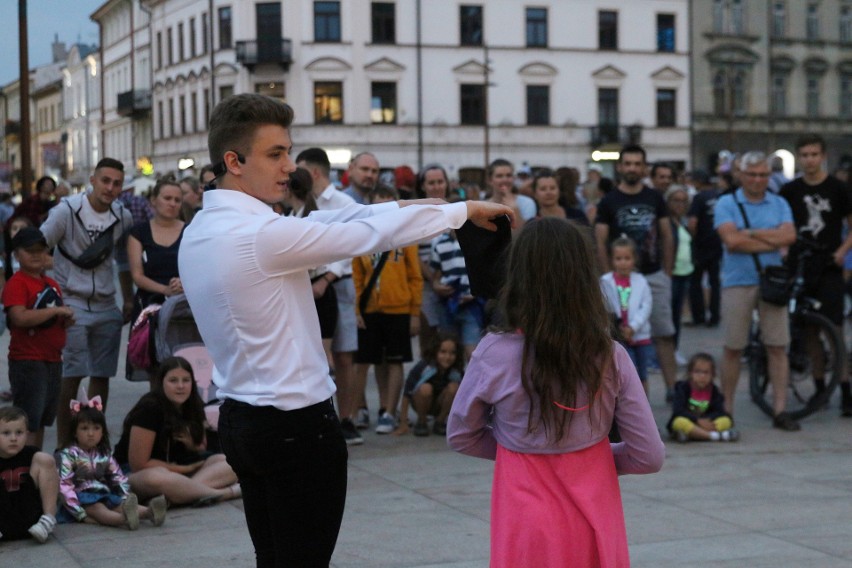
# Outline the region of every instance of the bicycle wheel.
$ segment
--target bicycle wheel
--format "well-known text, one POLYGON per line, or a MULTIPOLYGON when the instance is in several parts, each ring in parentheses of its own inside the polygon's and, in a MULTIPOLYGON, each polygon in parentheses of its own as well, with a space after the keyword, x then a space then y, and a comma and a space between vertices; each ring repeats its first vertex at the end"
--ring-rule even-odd
POLYGON ((750 393, 752 401, 765 413, 770 416, 774 416, 771 401, 767 396, 769 380, 767 365, 766 351, 760 336, 759 325, 753 322, 749 337, 749 344, 747 348, 750 393))
MULTIPOLYGON (((842 336, 839 331, 827 317, 810 311, 791 315, 791 341, 788 351, 790 373, 786 410, 795 419, 800 419, 826 406, 843 373, 846 352, 842 336), (824 367, 825 390, 817 395, 813 379, 814 365, 807 348, 807 340, 809 336, 815 336, 824 367)), ((772 391, 768 374, 768 365, 765 347, 761 342, 759 330, 755 324, 750 335, 749 356, 750 393, 753 402, 770 417, 774 415, 772 403, 772 391)))

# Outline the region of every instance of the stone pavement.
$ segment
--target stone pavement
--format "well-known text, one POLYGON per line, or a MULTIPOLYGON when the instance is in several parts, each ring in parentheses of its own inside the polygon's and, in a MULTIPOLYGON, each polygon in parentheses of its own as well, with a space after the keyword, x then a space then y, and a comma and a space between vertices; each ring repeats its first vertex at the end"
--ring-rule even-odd
MULTIPOLYGON (((740 443, 667 444, 667 460, 659 475, 621 477, 621 483, 632 563, 636 567, 774 567, 852 568, 852 420, 839 420, 835 399, 831 408, 805 420, 801 433, 773 431, 768 420, 748 400, 746 379, 742 377, 736 417, 743 435, 740 443)), ((381 436, 369 432, 364 446, 350 448, 349 488, 345 517, 333 561, 335 567, 479 568, 489 565, 489 504, 492 463, 450 453, 442 439, 381 436)), ((1 568, 132 568, 196 565, 207 568, 255 566, 239 500, 204 509, 172 509, 164 527, 156 529, 144 523, 138 532, 84 525, 60 525, 47 545, 26 541, 0 544, 1 568)), ((148 385, 113 379, 108 419, 114 441, 118 439, 123 417, 148 385)), ((720 355, 721 331, 685 328, 682 349, 686 355, 701 349, 720 355)), ((652 403, 658 424, 663 428, 668 418, 659 376, 652 376, 652 403)), ((0 339, 0 376, 5 376, 8 333, 0 339)), ((46 448, 54 447, 53 430, 47 435, 46 448)))

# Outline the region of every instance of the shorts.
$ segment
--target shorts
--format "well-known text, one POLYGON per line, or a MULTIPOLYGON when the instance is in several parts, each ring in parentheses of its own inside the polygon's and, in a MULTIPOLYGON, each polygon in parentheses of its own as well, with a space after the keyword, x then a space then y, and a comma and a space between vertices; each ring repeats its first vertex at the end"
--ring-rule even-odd
POLYGON ((652 295, 652 310, 650 318, 651 332, 652 337, 669 337, 674 336, 676 332, 673 321, 672 308, 672 283, 670 277, 661 270, 653 273, 644 275, 649 285, 652 295))
POLYGON ((351 276, 333 282, 333 286, 337 297, 338 315, 337 325, 332 342, 332 352, 339 353, 355 352, 358 348, 358 337, 355 304, 356 297, 354 283, 351 276))
POLYGON ((482 336, 483 330, 479 320, 471 307, 464 307, 460 309, 454 314, 451 315, 444 304, 441 311, 441 322, 439 326, 439 331, 456 333, 460 338, 463 346, 474 346, 478 344, 482 336))
POLYGON ((785 346, 789 344, 788 308, 767 303, 759 299, 759 286, 734 286, 722 289, 722 306, 726 324, 724 346, 730 349, 742 351, 748 344, 749 333, 752 325, 753 310, 757 309, 759 313, 760 330, 763 343, 768 346, 785 346))
POLYGON ((317 311, 319 320, 322 339, 332 339, 336 330, 338 317, 338 308, 336 292, 333 285, 326 287, 325 293, 319 298, 315 298, 315 304, 317 311))
POLYGON ((27 429, 33 433, 43 427, 52 426, 56 417, 59 401, 60 383, 62 375, 62 363, 30 360, 9 360, 9 379, 13 396, 13 404, 26 412, 28 420, 27 429))
POLYGON ((648 368, 655 352, 653 344, 649 343, 645 344, 631 345, 624 346, 627 352, 636 369, 639 378, 642 383, 646 382, 648 378, 648 368))
POLYGON ((114 376, 117 370, 123 319, 120 311, 116 308, 111 310, 101 311, 89 311, 75 308, 75 324, 67 329, 67 339, 63 354, 63 377, 101 377, 106 378, 114 376))
POLYGON ((387 362, 400 363, 412 361, 412 355, 410 331, 410 315, 404 314, 369 313, 364 315, 365 329, 358 329, 358 349, 354 359, 357 364, 379 364, 387 362))

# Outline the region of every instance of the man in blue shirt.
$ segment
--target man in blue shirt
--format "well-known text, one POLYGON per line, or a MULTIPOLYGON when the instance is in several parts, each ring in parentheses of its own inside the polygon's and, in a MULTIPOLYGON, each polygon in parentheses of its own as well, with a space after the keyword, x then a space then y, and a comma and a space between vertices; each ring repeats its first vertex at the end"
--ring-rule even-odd
POLYGON ((747 344, 753 309, 759 310, 760 328, 768 359, 768 370, 773 390, 774 427, 789 431, 800 430, 800 425, 785 412, 789 370, 786 348, 790 341, 786 306, 772 305, 761 300, 759 292, 759 276, 753 255, 757 255, 761 267, 781 264, 781 249, 792 244, 796 239, 791 210, 785 199, 767 191, 770 169, 765 155, 760 152, 748 152, 741 158, 742 186, 732 194, 722 196, 716 205, 714 225, 724 245, 722 273, 722 301, 726 318, 725 346, 721 369, 722 388, 728 412, 733 415, 735 391, 739 376, 741 355, 747 344))

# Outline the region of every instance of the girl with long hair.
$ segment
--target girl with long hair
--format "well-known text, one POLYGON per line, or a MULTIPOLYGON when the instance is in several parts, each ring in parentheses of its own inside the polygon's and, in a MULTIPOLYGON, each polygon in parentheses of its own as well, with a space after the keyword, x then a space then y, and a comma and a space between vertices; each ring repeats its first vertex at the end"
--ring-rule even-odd
POLYGON ((487 335, 475 350, 453 404, 448 423, 449 447, 468 455, 496 460, 492 494, 491 525, 491 566, 625 566, 630 563, 617 474, 658 472, 664 459, 664 448, 640 380, 624 348, 610 339, 609 320, 600 288, 591 241, 579 227, 563 219, 543 218, 524 226, 513 243, 507 267, 507 278, 499 300, 506 326, 487 335), (610 444, 607 436, 615 422, 624 441, 610 444))
POLYGON ((206 449, 204 404, 199 394, 191 365, 185 358, 171 356, 162 362, 153 378, 152 391, 144 395, 130 411, 124 421, 122 436, 115 449, 117 462, 127 471, 131 488, 143 500, 163 493, 171 504, 189 504, 200 506, 240 497, 241 491, 236 475, 226 461, 224 454, 210 454, 206 449))

